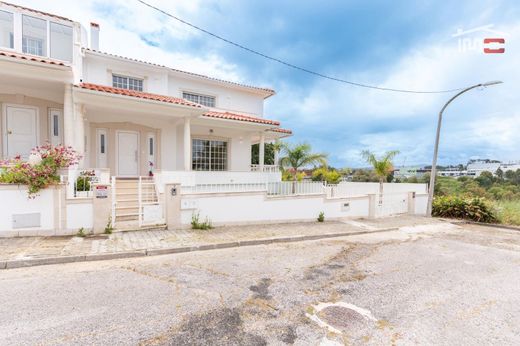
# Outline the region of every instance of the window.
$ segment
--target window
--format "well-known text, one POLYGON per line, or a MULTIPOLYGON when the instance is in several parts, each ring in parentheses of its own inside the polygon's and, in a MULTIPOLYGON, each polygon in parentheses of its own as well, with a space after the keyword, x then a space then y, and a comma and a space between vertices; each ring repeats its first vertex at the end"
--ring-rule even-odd
POLYGON ((115 75, 113 75, 113 87, 131 90, 139 91, 143 91, 143 81, 144 80, 135 78, 123 76, 115 75))
POLYGON ((227 142, 225 141, 194 139, 192 141, 192 169, 198 171, 223 171, 227 170, 227 142))
POLYGON ((189 101, 209 107, 215 107, 216 101, 215 103, 216 99, 214 96, 203 95, 185 92, 183 92, 183 98, 189 101))
POLYGON ((101 154, 105 154, 105 134, 100 134, 100 152, 101 154))
POLYGON ((36 55, 43 56, 47 55, 46 43, 47 31, 47 21, 29 16, 23 15, 22 23, 23 27, 22 48, 24 53, 36 55))
POLYGON ((59 116, 58 114, 54 114, 53 117, 53 136, 58 137, 59 135, 59 116))
POLYGON ((51 22, 50 25, 50 49, 51 57, 57 59, 65 61, 72 61, 72 52, 73 34, 72 27, 67 26, 51 22))
POLYGON ((14 26, 13 21, 13 14, 5 11, 0 11, 0 47, 14 48, 13 30, 14 26))
POLYGON ((153 156, 154 154, 154 139, 155 138, 151 137, 149 139, 149 156, 153 156))

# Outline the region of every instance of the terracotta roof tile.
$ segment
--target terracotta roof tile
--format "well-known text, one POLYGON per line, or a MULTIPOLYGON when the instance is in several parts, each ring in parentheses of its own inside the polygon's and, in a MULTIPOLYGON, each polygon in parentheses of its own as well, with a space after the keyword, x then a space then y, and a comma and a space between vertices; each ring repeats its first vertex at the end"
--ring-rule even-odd
POLYGON ((0 1, 0 3, 20 9, 34 13, 47 16, 56 18, 62 20, 73 22, 71 19, 53 14, 45 12, 30 8, 25 7, 15 4, 9 3, 4 1, 0 1))
POLYGON ((143 92, 112 87, 89 83, 81 83, 78 87, 85 89, 102 92, 120 95, 162 102, 181 105, 189 106, 197 108, 202 108, 200 105, 187 101, 183 99, 169 96, 162 95, 143 92))
POLYGON ((273 128, 268 131, 281 133, 288 134, 292 134, 292 130, 279 128, 273 128))
POLYGON ((4 56, 6 57, 35 62, 45 63, 47 64, 59 66, 70 66, 68 65, 67 65, 63 62, 42 57, 33 55, 17 53, 17 52, 6 51, 0 50, 0 56, 4 56))
POLYGON ((176 69, 172 68, 166 66, 145 61, 137 59, 131 58, 109 53, 99 51, 88 48, 83 48, 84 50, 107 56, 118 58, 141 63, 154 66, 168 69, 175 72, 185 74, 210 80, 218 82, 237 86, 256 90, 264 92, 271 96, 275 94, 274 90, 269 88, 259 87, 243 84, 235 82, 228 81, 191 72, 176 69))
POLYGON ((242 121, 262 124, 277 126, 281 124, 277 121, 249 116, 228 112, 209 111, 203 114, 204 116, 209 117, 230 120, 242 121))
MULTIPOLYGON (((80 83, 77 87, 84 89, 120 95, 145 99, 169 103, 184 105, 198 108, 202 108, 202 106, 176 97, 162 95, 136 91, 89 83, 80 83)), ((202 115, 206 117, 228 120, 232 120, 255 123, 275 126, 279 126, 281 124, 277 121, 245 115, 228 112, 208 111, 202 115)), ((280 129, 271 129, 275 131, 280 129)), ((289 130, 281 130, 285 132, 289 130)))

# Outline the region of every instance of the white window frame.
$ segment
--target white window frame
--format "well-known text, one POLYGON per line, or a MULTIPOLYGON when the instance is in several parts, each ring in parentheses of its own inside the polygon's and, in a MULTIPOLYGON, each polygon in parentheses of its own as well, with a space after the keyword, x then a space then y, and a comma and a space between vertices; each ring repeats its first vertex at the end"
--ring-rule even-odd
POLYGON ((108 130, 105 128, 97 128, 96 131, 96 162, 97 168, 108 168, 108 130), (104 135, 104 153, 101 153, 101 136, 104 135))
POLYGON ((51 144, 55 146, 63 143, 63 110, 55 108, 49 108, 48 115, 49 140, 51 144), (58 125, 57 129, 59 134, 56 136, 54 132, 55 128, 55 123, 56 115, 58 120, 58 125))
POLYGON ((153 172, 156 168, 157 147, 157 145, 156 137, 155 133, 154 133, 149 132, 147 136, 146 149, 148 160, 148 168, 149 166, 149 162, 153 162, 153 168, 152 170, 153 172), (150 153, 150 140, 152 140, 152 153, 150 153))
POLYGON ((206 107, 215 108, 217 105, 217 97, 216 95, 204 94, 198 92, 194 92, 187 90, 182 90, 181 93, 181 98, 182 98, 188 101, 199 104, 206 107), (202 97, 213 98, 213 105, 208 105, 204 104, 200 101, 202 97), (186 94, 197 97, 197 100, 190 99, 185 97, 185 93, 186 94))
MULTIPOLYGON (((140 78, 117 73, 111 73, 111 83, 112 87, 141 92, 145 92, 145 80, 144 78, 140 78), (130 88, 130 82, 131 80, 138 81, 141 83, 141 90, 138 90, 130 88), (116 86, 114 82, 114 78, 126 79, 126 87, 122 86, 116 86)), ((118 84, 122 84, 124 83, 120 83, 118 84)))
POLYGON ((11 14, 12 18, 12 37, 10 37, 10 40, 12 40, 12 47, 10 47, 0 46, 1 49, 5 50, 14 51, 16 47, 16 13, 6 10, 8 9, 0 8, 0 11, 10 14, 11 14))
MULTIPOLYGON (((210 171, 208 172, 214 171, 213 166, 211 160, 211 150, 209 156, 209 170, 198 170, 194 168, 194 152, 195 152, 193 143, 195 139, 196 140, 215 142, 226 142, 226 151, 225 170, 217 170, 220 171, 229 171, 230 161, 230 142, 229 138, 214 137, 192 136, 191 141, 191 169, 194 171, 210 171)), ((211 148, 211 143, 210 146, 211 148)))

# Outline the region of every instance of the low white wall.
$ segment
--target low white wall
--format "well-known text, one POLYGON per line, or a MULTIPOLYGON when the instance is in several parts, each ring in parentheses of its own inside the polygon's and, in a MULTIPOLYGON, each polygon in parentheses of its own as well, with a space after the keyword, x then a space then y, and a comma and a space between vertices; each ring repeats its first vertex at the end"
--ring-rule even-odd
MULTIPOLYGON (((350 195, 371 194, 379 194, 380 183, 363 182, 342 182, 336 186, 339 193, 350 196, 350 195)), ((427 193, 427 184, 409 183, 384 183, 383 186, 383 193, 397 193, 406 192, 427 193)))
POLYGON ((67 204, 66 211, 66 228, 71 231, 78 230, 81 228, 90 229, 93 227, 93 208, 92 201, 82 203, 73 203, 67 204))
POLYGON ((181 202, 181 223, 189 226, 193 213, 200 213, 201 220, 207 217, 216 225, 262 222, 300 221, 315 220, 320 212, 324 211, 326 220, 347 217, 368 217, 369 207, 369 200, 367 195, 354 198, 326 199, 324 195, 311 195, 283 197, 267 197, 264 192, 235 193, 183 195, 181 202), (350 204, 347 208, 343 207, 346 203, 350 204))
POLYGON ((8 232, 17 233, 22 236, 26 233, 26 235, 37 235, 30 231, 51 230, 55 228, 54 209, 59 207, 54 204, 54 189, 47 189, 40 191, 35 198, 28 198, 28 191, 25 186, 7 185, 0 185, 0 231, 5 235, 9 235, 8 232), (18 214, 39 214, 40 221, 39 226, 13 229, 13 216, 18 214))

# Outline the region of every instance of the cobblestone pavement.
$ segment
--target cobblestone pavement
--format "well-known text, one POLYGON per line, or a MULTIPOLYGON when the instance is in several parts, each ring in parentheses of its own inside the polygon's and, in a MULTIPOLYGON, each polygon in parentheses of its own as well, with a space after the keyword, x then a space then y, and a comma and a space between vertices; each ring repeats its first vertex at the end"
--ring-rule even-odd
POLYGON ((0 273, 0 345, 210 345, 214 346, 299 345, 520 345, 520 299, 520 232, 470 225, 456 225, 440 222, 402 226, 398 230, 329 239, 289 243, 283 243, 161 256, 65 264, 7 270, 0 273))
POLYGON ((277 224, 221 227, 206 231, 194 230, 161 230, 118 232, 108 236, 102 235, 83 237, 36 237, 0 238, 0 260, 15 260, 61 256, 100 254, 113 253, 137 250, 192 246, 247 240, 304 235, 316 235, 328 233, 356 232, 370 230, 376 230, 399 226, 435 223, 442 221, 419 217, 401 216, 374 221, 364 220, 354 220, 342 222, 277 224))

